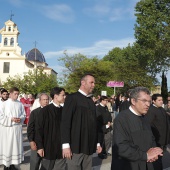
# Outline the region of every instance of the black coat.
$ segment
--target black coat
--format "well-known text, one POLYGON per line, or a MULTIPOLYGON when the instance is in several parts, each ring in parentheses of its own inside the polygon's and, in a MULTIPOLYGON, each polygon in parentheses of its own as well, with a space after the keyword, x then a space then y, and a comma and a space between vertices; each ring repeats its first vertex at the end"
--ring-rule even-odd
POLYGON ((35 128, 36 124, 37 116, 39 112, 41 109, 41 107, 38 107, 38 108, 32 111, 30 116, 28 125, 27 130, 27 135, 29 142, 34 141, 35 141, 35 140, 36 126, 35 128))
POLYGON ((147 115, 146 113, 146 117, 149 122, 150 123, 153 134, 154 135, 157 146, 162 147, 166 146, 169 142, 170 130, 169 119, 167 114, 164 108, 160 107, 158 108, 152 105, 151 105, 149 109, 147 115))
POLYGON ((112 119, 111 114, 108 110, 107 106, 104 107, 99 104, 99 105, 96 106, 97 121, 98 129, 98 138, 101 145, 102 145, 104 138, 104 134, 106 134, 108 132, 112 130, 112 128, 111 127, 107 128, 106 129, 106 124, 107 126, 108 122, 112 122, 112 119))
POLYGON ((59 107, 54 106, 54 104, 50 104, 41 109, 38 115, 36 123, 37 124, 36 128, 36 132, 35 141, 37 145, 38 150, 40 149, 44 149, 44 158, 50 160, 62 159, 62 146, 61 142, 60 125, 61 121, 62 107, 59 108, 59 107))
POLYGON ((150 126, 143 116, 138 116, 133 113, 128 109, 123 111, 115 118, 113 132, 113 138, 112 159, 112 170, 154 170, 153 167, 152 163, 147 163, 147 154, 146 154, 148 150, 156 145, 154 139, 150 126))
POLYGON ((120 104, 119 108, 119 112, 123 111, 124 110, 129 109, 130 105, 130 103, 127 99, 126 101, 124 101, 120 104))
POLYGON ((85 96, 79 92, 77 92, 67 96, 64 105, 62 113, 61 132, 61 134, 62 144, 67 143, 69 143, 71 148, 72 152, 77 154, 82 153, 89 155, 93 154, 96 150, 97 144, 97 125, 96 110, 95 105, 92 99, 85 96))

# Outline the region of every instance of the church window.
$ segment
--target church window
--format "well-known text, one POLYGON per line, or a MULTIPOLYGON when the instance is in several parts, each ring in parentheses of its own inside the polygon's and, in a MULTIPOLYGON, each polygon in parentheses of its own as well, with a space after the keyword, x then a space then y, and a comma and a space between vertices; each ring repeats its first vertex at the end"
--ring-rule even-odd
POLYGON ((10 28, 9 26, 8 31, 11 31, 11 27, 10 28))
POLYGON ((11 38, 10 42, 10 46, 14 46, 14 38, 11 38))
POLYGON ((4 40, 4 45, 7 46, 8 40, 6 37, 4 40))
POLYGON ((9 73, 10 66, 10 62, 4 62, 3 73, 9 73))

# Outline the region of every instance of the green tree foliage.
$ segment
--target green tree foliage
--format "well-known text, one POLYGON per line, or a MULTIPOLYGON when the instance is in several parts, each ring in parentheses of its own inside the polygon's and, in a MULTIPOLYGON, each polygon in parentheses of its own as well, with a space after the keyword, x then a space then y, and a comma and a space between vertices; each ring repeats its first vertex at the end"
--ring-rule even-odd
POLYGON ((89 58, 80 54, 77 55, 77 54, 70 57, 67 54, 66 58, 63 58, 63 59, 65 66, 70 72, 67 76, 67 80, 65 86, 66 91, 70 92, 68 93, 74 92, 78 90, 80 85, 80 80, 83 75, 87 73, 94 75, 96 83, 94 94, 96 95, 100 94, 102 90, 107 91, 109 96, 110 95, 113 94, 113 89, 111 88, 106 87, 107 82, 114 79, 113 64, 112 62, 108 61, 103 61, 99 59, 96 57, 89 58), (75 61, 72 65, 66 63, 71 63, 71 61, 75 61), (69 67, 72 66, 72 68, 69 67))
POLYGON ((164 103, 168 102, 167 101, 168 93, 167 81, 167 78, 165 74, 164 73, 163 71, 162 76, 161 89, 161 94, 163 98, 164 103))
POLYGON ((103 59, 105 61, 107 61, 108 60, 113 62, 113 69, 116 81, 124 81, 124 88, 117 89, 119 90, 117 91, 121 92, 125 93, 127 90, 137 86, 145 86, 149 88, 153 86, 153 84, 155 81, 154 77, 153 79, 148 73, 147 75, 147 71, 140 66, 140 63, 137 56, 136 55, 136 50, 135 46, 130 46, 130 44, 128 47, 121 49, 119 48, 115 48, 106 55, 103 59))
POLYGON ((44 92, 49 93, 52 88, 58 85, 57 84, 56 76, 52 75, 49 75, 45 73, 41 70, 37 69, 33 70, 35 71, 29 71, 28 74, 27 74, 22 77, 19 75, 17 75, 13 77, 8 77, 6 82, 3 85, 4 88, 9 89, 14 86, 18 87, 19 88, 21 93, 30 93, 36 95, 39 93, 44 92))
POLYGON ((136 14, 135 14, 137 18, 135 26, 136 48, 137 50, 138 48, 138 56, 140 63, 141 67, 142 67, 147 70, 147 72, 154 76, 162 70, 164 70, 168 68, 170 64, 170 10, 170 4, 169 0, 142 0, 137 3, 137 4, 135 8, 136 12, 136 14))

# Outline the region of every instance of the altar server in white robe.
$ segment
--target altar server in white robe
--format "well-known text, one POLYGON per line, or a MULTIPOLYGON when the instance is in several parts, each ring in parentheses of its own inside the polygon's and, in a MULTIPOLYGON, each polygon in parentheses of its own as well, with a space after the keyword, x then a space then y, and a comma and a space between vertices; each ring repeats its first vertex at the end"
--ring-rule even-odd
POLYGON ((24 121, 26 116, 23 104, 19 101, 17 100, 19 93, 19 89, 15 87, 14 87, 10 89, 10 97, 7 101, 3 102, 0 108, 0 139, 2 139, 0 143, 0 165, 4 164, 4 170, 16 170, 16 167, 13 165, 17 165, 21 163, 24 159, 23 146, 22 129, 22 125, 24 121))

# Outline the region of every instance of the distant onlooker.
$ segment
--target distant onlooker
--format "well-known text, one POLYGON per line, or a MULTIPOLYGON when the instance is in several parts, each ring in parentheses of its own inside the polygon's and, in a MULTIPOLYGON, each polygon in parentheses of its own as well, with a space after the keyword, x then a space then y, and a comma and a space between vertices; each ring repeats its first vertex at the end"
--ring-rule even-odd
POLYGON ((8 91, 5 89, 1 90, 0 94, 1 92, 1 97, 0 102, 2 102, 6 101, 9 97, 8 91))
POLYGON ((96 106, 97 123, 98 125, 98 135, 100 144, 102 147, 102 152, 98 154, 99 158, 104 159, 108 158, 106 157, 112 155, 109 153, 108 152, 111 146, 112 134, 111 136, 112 124, 112 118, 107 106, 108 100, 109 100, 108 97, 104 96, 101 96, 100 100, 100 104, 96 106))
POLYGON ((166 112, 167 112, 169 116, 170 114, 170 99, 167 104, 166 112))
POLYGON ((123 111, 124 110, 129 109, 130 105, 130 103, 129 99, 130 93, 132 90, 133 89, 129 89, 127 92, 127 93, 124 97, 124 101, 120 104, 119 108, 119 112, 123 111))

